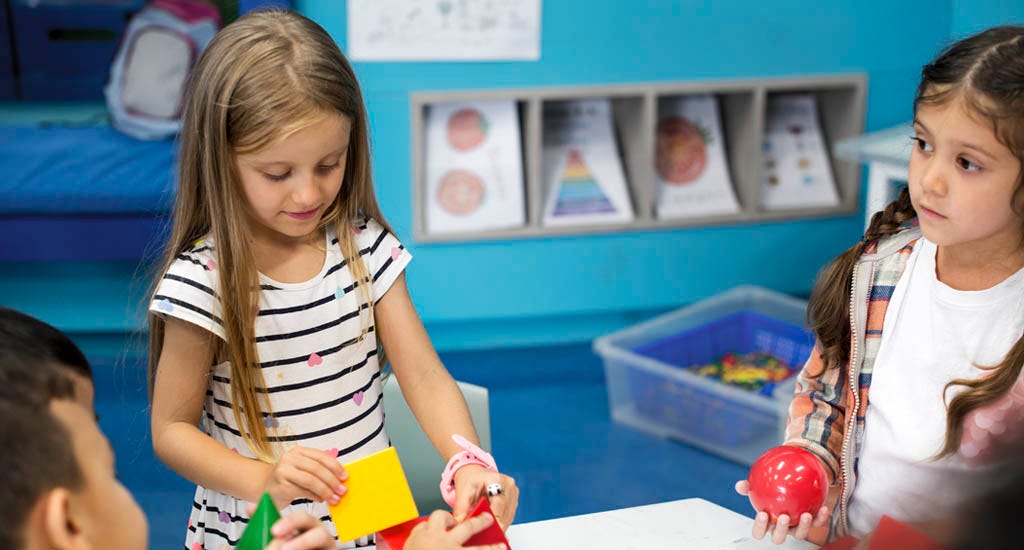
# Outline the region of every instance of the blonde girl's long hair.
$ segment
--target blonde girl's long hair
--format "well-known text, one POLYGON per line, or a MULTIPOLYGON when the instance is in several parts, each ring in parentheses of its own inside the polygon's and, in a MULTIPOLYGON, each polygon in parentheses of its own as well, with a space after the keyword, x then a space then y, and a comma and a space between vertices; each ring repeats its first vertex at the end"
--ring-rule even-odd
MULTIPOLYGON (((995 135, 1024 164, 1024 26, 1009 25, 992 28, 950 45, 933 61, 924 67, 914 101, 914 113, 922 105, 943 105, 959 98, 974 112, 992 123, 995 135)), ((896 200, 874 215, 862 240, 845 251, 822 270, 811 296, 808 309, 809 322, 817 338, 825 369, 842 368, 849 360, 851 345, 849 304, 853 269, 861 254, 872 251, 878 240, 899 231, 903 223, 918 216, 911 203, 908 190, 904 189, 896 200)), ((945 387, 964 386, 964 390, 951 400, 948 407, 945 443, 937 458, 955 453, 959 448, 963 430, 963 419, 973 410, 996 401, 1010 390, 1019 377, 1024 360, 1024 334, 997 365, 984 367, 991 373, 976 380, 957 379, 945 387)), ((1018 176, 1015 209, 1024 181, 1024 173, 1018 176)))
MULTIPOLYGON (((268 437, 263 418, 272 413, 255 342, 255 323, 260 287, 249 237, 249 215, 235 161, 236 156, 260 150, 328 116, 343 115, 351 121, 350 141, 340 193, 324 214, 319 229, 334 226, 345 261, 366 304, 360 313, 364 335, 372 324, 372 283, 355 241, 353 223, 363 217, 372 218, 391 231, 377 205, 372 183, 367 115, 355 73, 329 34, 312 20, 291 11, 273 10, 248 13, 220 31, 202 54, 192 74, 180 140, 178 184, 171 231, 151 296, 176 258, 191 249, 195 242, 208 235, 213 236, 225 341, 218 343, 217 360, 231 362, 231 391, 233 411, 240 433, 258 459, 275 462, 277 452, 268 437)), ((161 316, 149 315, 149 383, 150 397, 162 349, 165 323, 161 316)))

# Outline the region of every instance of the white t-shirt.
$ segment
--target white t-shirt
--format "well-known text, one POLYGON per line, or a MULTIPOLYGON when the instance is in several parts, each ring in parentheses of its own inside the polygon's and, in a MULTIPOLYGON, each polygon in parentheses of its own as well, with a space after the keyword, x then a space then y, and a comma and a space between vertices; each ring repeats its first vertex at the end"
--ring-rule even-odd
POLYGON ((862 449, 858 466, 858 479, 850 499, 849 518, 852 535, 861 536, 874 529, 883 514, 901 521, 917 522, 952 517, 958 506, 993 487, 992 464, 966 464, 962 452, 933 461, 945 442, 947 404, 963 387, 954 385, 943 399, 946 384, 956 378, 979 378, 984 372, 975 365, 997 365, 1021 335, 1024 327, 1024 269, 998 284, 982 291, 958 291, 936 279, 936 245, 922 238, 911 254, 905 272, 897 284, 885 316, 883 334, 872 375, 862 449))

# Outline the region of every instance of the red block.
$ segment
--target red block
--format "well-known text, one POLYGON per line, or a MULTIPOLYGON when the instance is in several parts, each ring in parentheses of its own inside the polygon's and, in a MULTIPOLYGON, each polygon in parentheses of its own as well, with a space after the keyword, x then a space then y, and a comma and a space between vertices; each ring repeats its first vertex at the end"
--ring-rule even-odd
POLYGON ((891 548, 899 548, 905 550, 942 550, 942 546, 928 536, 914 528, 891 518, 883 515, 869 542, 869 550, 877 550, 891 548))
POLYGON ((413 528, 417 525, 427 520, 429 516, 422 516, 381 531, 376 534, 376 546, 377 550, 402 550, 413 528))
MULTIPOLYGON (((495 517, 494 521, 484 530, 470 538, 465 544, 465 546, 472 546, 489 545, 503 543, 510 550, 511 548, 505 535, 495 517)), ((494 517, 487 498, 481 498, 473 508, 468 517, 476 517, 482 513, 486 513, 494 517)))
MULTIPOLYGON (((942 546, 923 533, 908 525, 883 515, 875 531, 869 534, 868 550, 887 550, 897 548, 904 550, 942 550, 942 546)), ((821 548, 821 550, 851 550, 861 541, 853 536, 846 536, 831 543, 821 548)))
MULTIPOLYGON (((419 524, 427 520, 429 516, 422 516, 376 533, 377 550, 402 550, 412 530, 419 524)), ((476 546, 502 543, 511 550, 509 543, 496 519, 493 523, 483 531, 473 536, 466 542, 464 546, 476 546)), ((483 513, 489 514, 494 517, 487 498, 481 498, 471 511, 468 517, 475 517, 483 513)))

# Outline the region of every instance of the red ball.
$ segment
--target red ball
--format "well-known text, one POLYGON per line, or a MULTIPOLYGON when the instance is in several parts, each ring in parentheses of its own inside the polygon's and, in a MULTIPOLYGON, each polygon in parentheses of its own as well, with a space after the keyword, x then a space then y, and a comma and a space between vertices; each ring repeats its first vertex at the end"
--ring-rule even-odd
POLYGON ((767 450, 752 466, 748 476, 749 490, 749 497, 756 510, 767 512, 773 522, 783 513, 791 517, 791 524, 796 524, 800 515, 806 512, 816 514, 826 498, 828 487, 828 478, 824 465, 818 457, 804 449, 792 446, 780 446, 767 450))

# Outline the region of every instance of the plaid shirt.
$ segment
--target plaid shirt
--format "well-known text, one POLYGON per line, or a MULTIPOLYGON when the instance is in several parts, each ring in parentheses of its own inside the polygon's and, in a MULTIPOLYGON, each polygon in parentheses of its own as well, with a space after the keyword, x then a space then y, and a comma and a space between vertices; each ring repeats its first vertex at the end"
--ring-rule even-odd
POLYGON ((829 474, 830 485, 825 504, 831 511, 830 525, 812 530, 809 538, 820 545, 848 534, 848 502, 856 482, 858 457, 863 443, 864 424, 874 361, 878 353, 886 310, 896 285, 920 236, 920 229, 914 226, 869 244, 854 269, 850 303, 852 332, 850 361, 842 367, 828 370, 817 379, 811 375, 822 373, 824 365, 816 348, 798 377, 796 394, 790 408, 785 443, 808 449, 823 461, 829 474))

